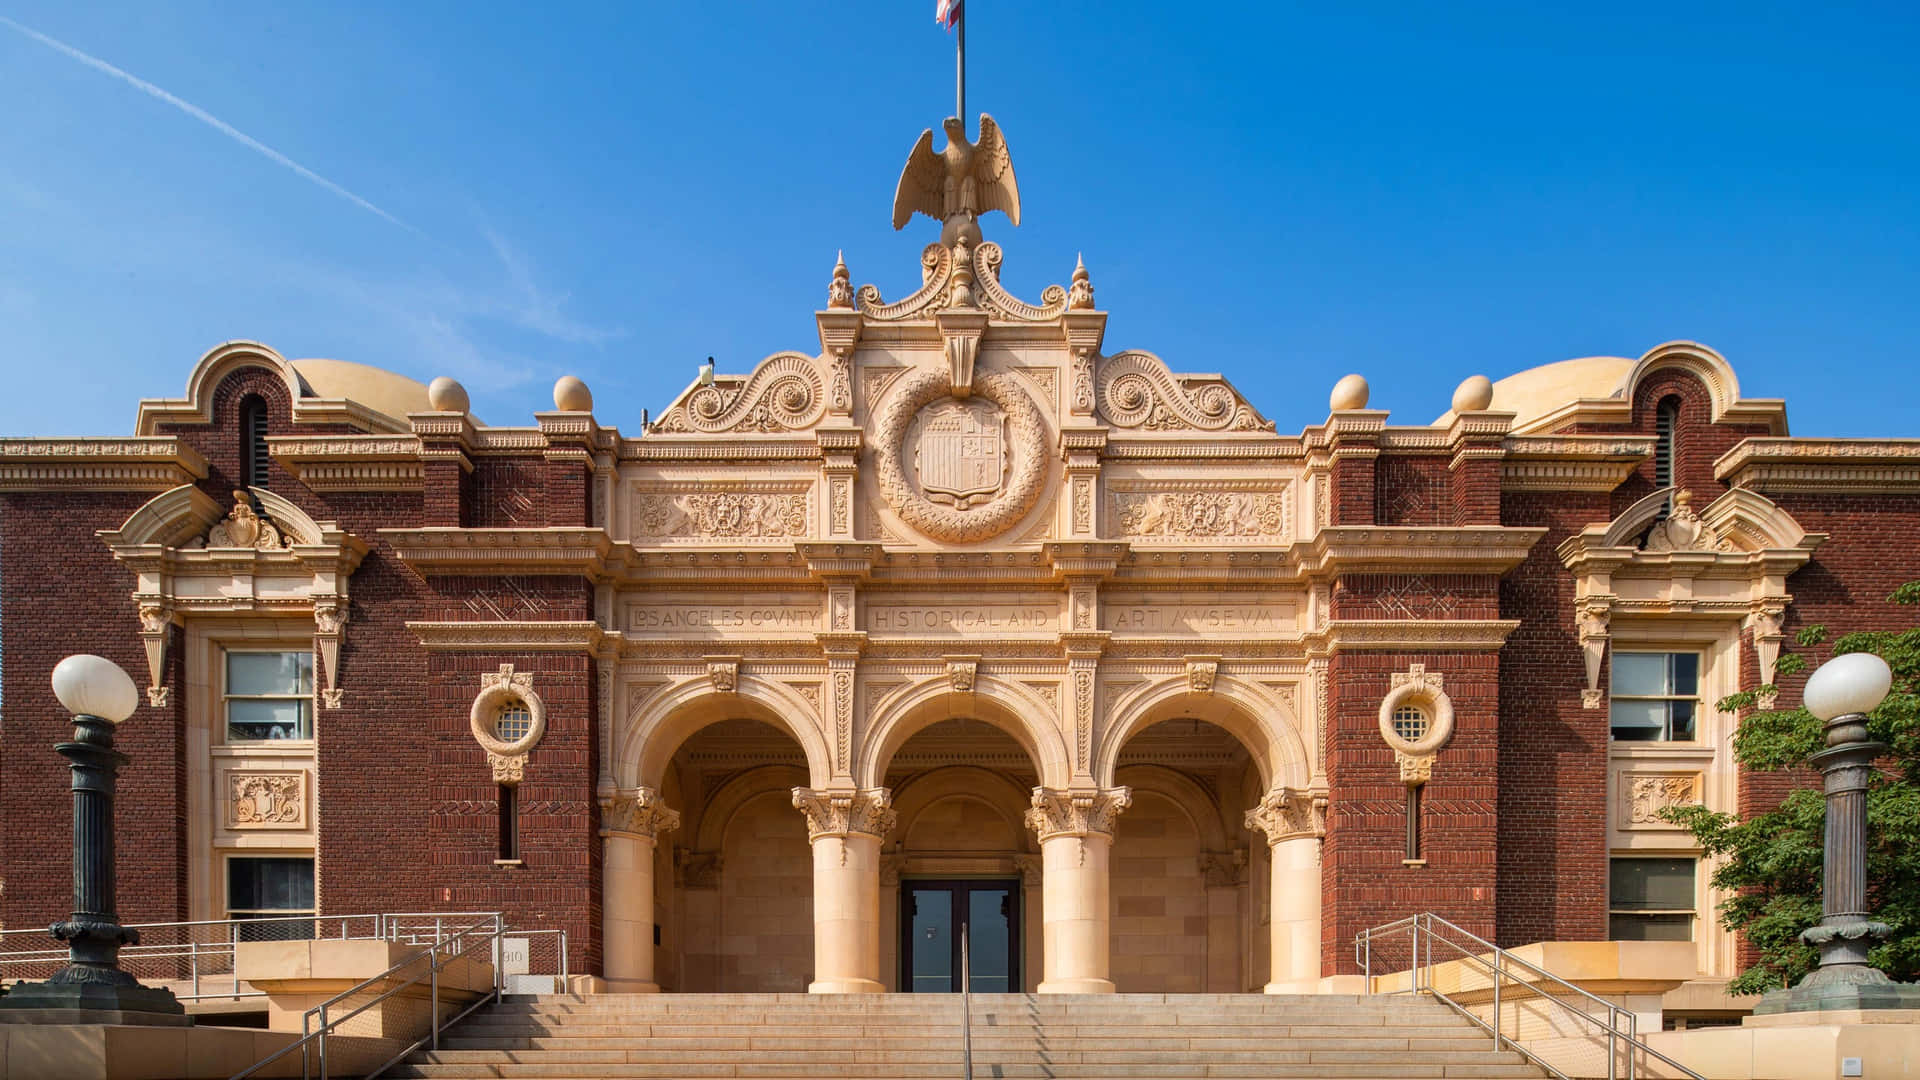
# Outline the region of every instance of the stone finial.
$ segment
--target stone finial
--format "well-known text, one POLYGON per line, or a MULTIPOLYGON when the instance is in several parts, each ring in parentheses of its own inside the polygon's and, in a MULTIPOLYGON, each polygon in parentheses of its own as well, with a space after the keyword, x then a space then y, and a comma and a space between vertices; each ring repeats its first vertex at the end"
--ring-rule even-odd
POLYGON ((467 392, 461 383, 448 376, 438 376, 429 383, 427 390, 429 405, 434 411, 466 414, 470 411, 470 400, 467 392))
POLYGON ((1370 394, 1370 388, 1367 380, 1357 373, 1346 375, 1336 382, 1331 392, 1329 402, 1330 410, 1335 412, 1361 410, 1367 407, 1370 394))
POLYGON ((1477 374, 1468 377, 1459 384, 1452 397, 1452 409, 1457 413, 1485 410, 1490 407, 1493 397, 1493 383, 1487 376, 1477 374))
POLYGON ((974 280, 972 251, 965 237, 961 237, 952 245, 953 261, 952 289, 949 304, 952 308, 969 308, 975 306, 973 291, 974 280))
POLYGON ((1068 309, 1073 310, 1086 310, 1094 308, 1094 291, 1082 257, 1077 255, 1075 269, 1073 273, 1068 293, 1068 309))
POLYGON ((557 410, 568 412, 591 412, 593 407, 592 395, 586 384, 576 376, 568 375, 562 377, 554 383, 553 398, 557 410))
POLYGON ((840 251, 834 268, 828 294, 828 309, 850 309, 854 306, 852 289, 848 267, 844 260, 844 253, 840 251))

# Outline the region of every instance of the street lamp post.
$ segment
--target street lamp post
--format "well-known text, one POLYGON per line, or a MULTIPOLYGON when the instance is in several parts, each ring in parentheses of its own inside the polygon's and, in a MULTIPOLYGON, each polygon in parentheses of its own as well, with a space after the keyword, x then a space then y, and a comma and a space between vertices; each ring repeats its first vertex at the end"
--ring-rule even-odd
POLYGON ((1755 1014, 1870 1008, 1920 1008, 1920 985, 1898 984, 1868 962, 1874 943, 1887 937, 1890 927, 1869 917, 1866 880, 1867 790, 1874 762, 1888 747, 1868 738, 1868 715, 1890 691, 1892 674, 1884 659, 1866 652, 1840 656, 1821 666, 1808 680, 1803 696, 1806 709, 1825 723, 1825 748, 1810 758, 1824 775, 1825 811, 1823 856, 1822 921, 1802 933, 1801 939, 1819 950, 1819 966, 1795 987, 1771 992, 1755 1007, 1755 1014))
POLYGON ((72 1010, 123 1014, 123 1019, 151 1022, 187 1022, 182 1005, 168 989, 144 986, 118 965, 121 946, 138 942, 138 932, 117 923, 113 811, 116 774, 128 756, 114 748, 114 727, 134 712, 139 698, 133 680, 113 662, 97 656, 76 654, 61 661, 51 674, 55 696, 74 717, 74 738, 54 748, 70 762, 73 803, 73 906, 68 920, 51 925, 50 935, 69 944, 67 966, 43 982, 21 983, 0 999, 0 1010, 55 1010, 47 1019, 63 1019, 72 1010))

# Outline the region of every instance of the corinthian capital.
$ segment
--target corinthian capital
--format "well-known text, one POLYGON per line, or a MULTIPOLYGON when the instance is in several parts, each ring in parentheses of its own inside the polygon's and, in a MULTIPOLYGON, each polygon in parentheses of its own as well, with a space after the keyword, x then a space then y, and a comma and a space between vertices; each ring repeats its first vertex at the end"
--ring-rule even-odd
POLYGON ((1245 814, 1245 826, 1250 829, 1257 829, 1266 835, 1270 844, 1305 837, 1319 837, 1325 834, 1324 803, 1308 792, 1286 788, 1278 788, 1267 792, 1258 806, 1245 814))
POLYGON ((1059 836, 1112 835, 1116 818, 1131 804, 1131 789, 1126 787, 1098 790, 1070 791, 1035 787, 1032 792, 1031 806, 1026 815, 1026 824, 1044 841, 1059 836))
POLYGON ((602 837, 617 835, 636 837, 652 842, 659 834, 677 829, 680 824, 680 814, 665 805, 658 791, 647 786, 601 798, 602 826, 600 833, 602 837))
POLYGON ((806 815, 810 841, 828 837, 844 837, 850 834, 861 834, 882 838, 894 827, 896 820, 889 789, 878 788, 861 791, 819 791, 797 787, 792 790, 792 804, 806 815))

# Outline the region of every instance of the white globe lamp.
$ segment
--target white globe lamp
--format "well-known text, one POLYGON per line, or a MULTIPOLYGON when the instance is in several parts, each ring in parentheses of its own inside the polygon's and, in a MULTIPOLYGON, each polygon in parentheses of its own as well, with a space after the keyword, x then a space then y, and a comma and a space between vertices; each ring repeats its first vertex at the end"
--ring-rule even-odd
POLYGON ((1809 678, 1802 695, 1806 709, 1820 720, 1827 721, 1839 716, 1869 713, 1884 700, 1891 688, 1892 674, 1887 662, 1872 653, 1855 653, 1836 657, 1820 667, 1809 678))
POLYGON ((88 654, 77 654, 63 658, 53 670, 51 680, 55 696, 71 714, 94 716, 116 725, 131 716, 138 706, 138 689, 133 679, 118 665, 100 656, 88 654))

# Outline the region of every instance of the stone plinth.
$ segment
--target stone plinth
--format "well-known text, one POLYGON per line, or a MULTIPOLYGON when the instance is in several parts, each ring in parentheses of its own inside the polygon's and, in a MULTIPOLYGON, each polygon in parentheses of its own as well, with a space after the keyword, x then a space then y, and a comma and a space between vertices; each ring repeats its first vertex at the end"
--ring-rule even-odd
MULTIPOLYGON (((72 1024, 0 1023, 0 1080, 223 1080, 298 1039, 298 1034, 237 1028, 140 1024, 72 1024)), ((301 1076, 301 1056, 294 1052, 257 1075, 270 1078, 301 1076)))
MULTIPOLYGON (((1749 1017, 1738 1027, 1651 1033, 1644 1037, 1650 1046, 1713 1080, 1837 1080, 1845 1074, 1876 1080, 1920 1080, 1920 1010, 1839 1010, 1826 1012, 1801 1012, 1749 1017), (1843 1061, 1858 1058, 1862 1069, 1857 1073, 1842 1073, 1843 1061)), ((1645 1070, 1643 1077, 1672 1076, 1671 1071, 1645 1070)))
MULTIPOLYGON (((238 977, 266 994, 269 1030, 299 1032, 305 1011, 423 952, 422 947, 379 940, 315 940, 301 941, 241 942, 235 949, 235 967, 238 977)), ((428 961, 423 957, 366 995, 370 998, 385 989, 418 976, 422 979, 355 1018, 352 1035, 411 1039, 423 1031, 432 991, 425 977, 428 961)), ((441 1014, 449 1015, 493 989, 492 964, 460 958, 449 962, 438 975, 441 1014)))

